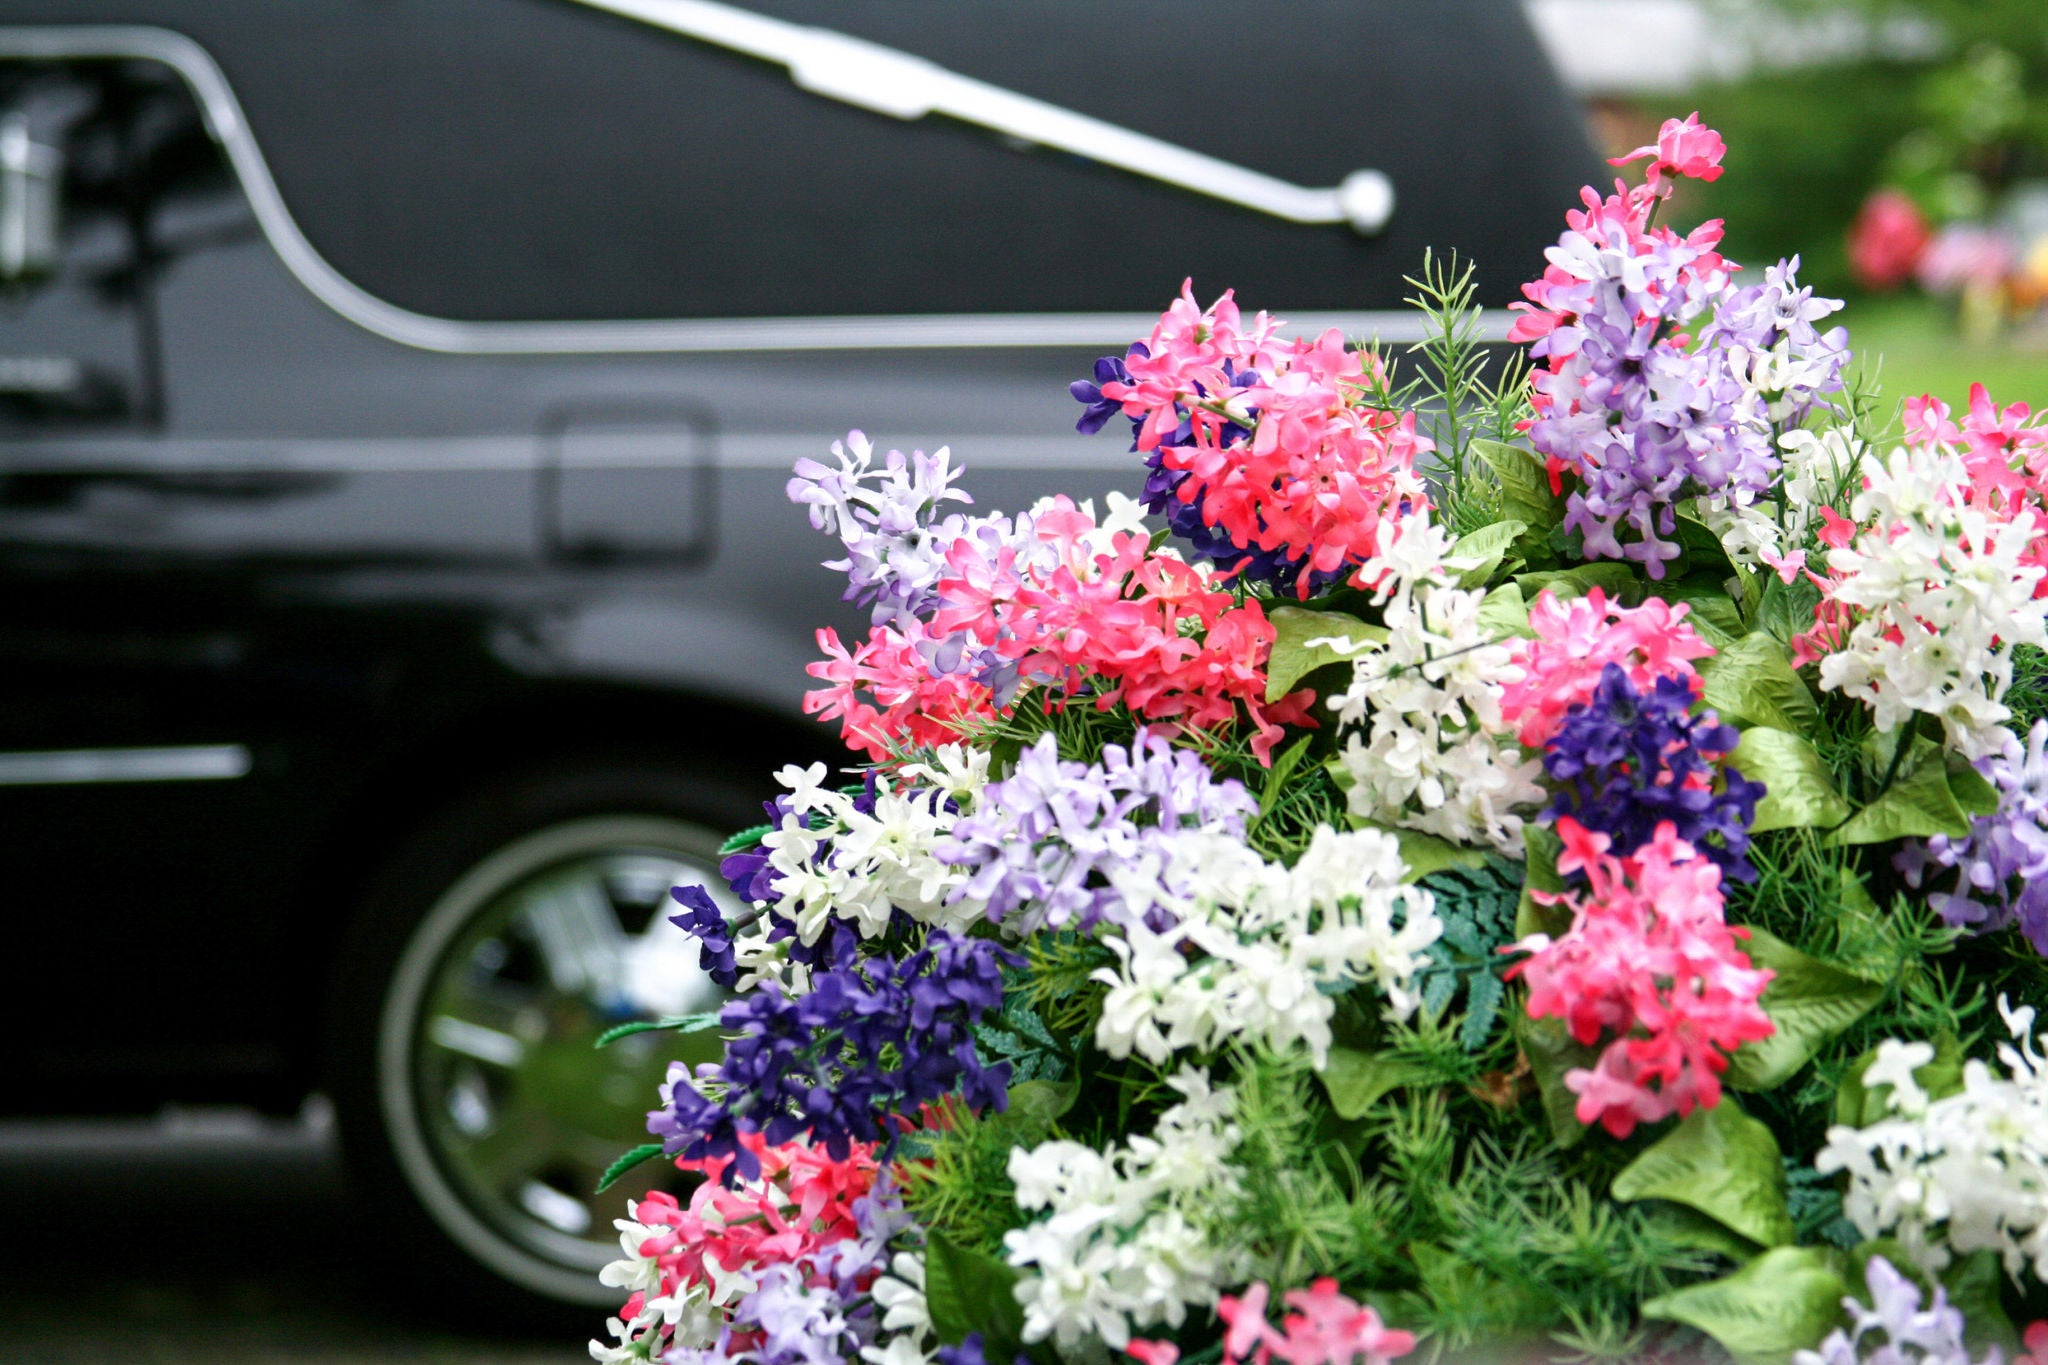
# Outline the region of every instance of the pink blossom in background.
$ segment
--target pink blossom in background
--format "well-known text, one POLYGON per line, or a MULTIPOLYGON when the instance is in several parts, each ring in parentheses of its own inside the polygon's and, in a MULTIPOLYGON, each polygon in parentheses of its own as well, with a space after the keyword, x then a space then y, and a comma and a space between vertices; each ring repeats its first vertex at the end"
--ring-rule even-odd
POLYGON ((2012 270, 2017 256, 2010 239, 1996 230, 1970 224, 1951 224, 1937 232, 1917 264, 1916 275, 1923 288, 1935 293, 1952 293, 1975 287, 1997 287, 2012 270))
POLYGON ((1896 288, 1912 279, 1932 238, 1932 229, 1914 201, 1895 189, 1879 189, 1866 200, 1851 227, 1848 241, 1849 263, 1860 287, 1881 292, 1896 288))

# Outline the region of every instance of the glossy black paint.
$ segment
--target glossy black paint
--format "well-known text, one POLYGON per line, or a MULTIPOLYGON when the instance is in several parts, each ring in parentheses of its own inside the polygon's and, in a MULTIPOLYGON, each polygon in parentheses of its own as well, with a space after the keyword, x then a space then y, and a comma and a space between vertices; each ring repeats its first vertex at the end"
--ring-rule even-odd
MULTIPOLYGON (((1091 497, 1141 481, 1118 439, 1076 437, 1066 383, 1087 373, 1093 347, 620 356, 464 356, 417 351, 365 332, 312 298, 254 226, 233 181, 201 176, 164 208, 163 241, 107 317, 85 292, 0 299, 0 354, 140 346, 122 404, 62 420, 18 411, 0 429, 0 753, 238 743, 252 752, 252 772, 228 781, 0 786, 0 890, 8 907, 4 1108, 64 1111, 226 1099, 289 1107, 312 1085, 329 960, 353 895, 401 833, 459 793, 555 755, 612 753, 713 763, 751 789, 780 761, 832 755, 825 734, 798 715, 816 626, 865 630, 819 562, 831 549, 782 494, 789 464, 856 423, 887 444, 954 445, 982 505, 1019 507, 1050 491, 1091 497), (143 339, 106 336, 135 307, 143 339)), ((250 63, 220 5, 3 1, 0 24, 146 21, 218 41, 230 77, 250 63)), ((1490 185, 1466 203, 1435 193, 1416 230, 1441 241, 1517 210, 1542 187, 1490 185)), ((380 24, 380 5, 327 5, 318 22, 380 24)), ((1583 161, 1568 110, 1558 105, 1559 165, 1583 161)), ((248 24, 270 44, 286 29, 274 14, 248 24)), ((514 215, 520 203, 482 201, 475 213, 514 215)))

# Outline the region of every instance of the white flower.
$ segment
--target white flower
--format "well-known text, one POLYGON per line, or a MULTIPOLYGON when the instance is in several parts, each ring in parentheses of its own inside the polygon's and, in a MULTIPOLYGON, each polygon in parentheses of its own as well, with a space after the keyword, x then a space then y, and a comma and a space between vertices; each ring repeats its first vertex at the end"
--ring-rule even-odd
POLYGON ((1923 1269, 1936 1274, 1956 1257, 1994 1249, 2015 1278, 2029 1267, 2037 1280, 2048 1280, 2048 1065, 2030 1032, 2035 1018, 2032 1007, 2012 1008, 2003 997, 1998 1006, 2014 1041, 1998 1048, 2002 1076, 1979 1060, 1965 1063, 1960 1093, 1933 1100, 1911 1077, 1911 1062, 1932 1060, 1933 1050, 1923 1044, 1888 1044, 1864 1076, 1866 1086, 1890 1085, 1889 1114, 1866 1128, 1834 1127, 1815 1164, 1823 1172, 1846 1171, 1850 1177, 1843 1211, 1866 1237, 1894 1236, 1923 1269))
MULTIPOLYGON (((897 910, 926 925, 962 933, 983 919, 983 902, 961 893, 967 875, 935 856, 961 814, 971 811, 988 782, 988 755, 950 744, 935 751, 928 762, 908 765, 891 782, 878 780, 872 801, 824 786, 826 766, 786 767, 775 776, 787 789, 782 818, 761 838, 776 895, 767 912, 791 924, 801 944, 814 944, 832 919, 850 922, 865 939, 883 935, 897 910)), ((769 940, 771 926, 765 916, 734 938, 742 991, 768 981, 796 994, 808 989, 808 972, 789 961, 787 940, 769 940)))
POLYGON ((1698 499, 1698 509, 1706 525, 1715 532, 1732 560, 1751 569, 1764 565, 1776 568, 1797 551, 1796 566, 1804 563, 1803 551, 1822 508, 1846 486, 1863 459, 1864 448, 1846 428, 1832 428, 1818 432, 1801 428, 1789 431, 1779 438, 1781 465, 1772 500, 1757 501, 1754 488, 1735 483, 1722 493, 1698 499))
POLYGON ((1446 566, 1459 564, 1452 541, 1421 512, 1382 527, 1381 553, 1360 570, 1384 608, 1385 639, 1330 641, 1353 660, 1350 686, 1326 701, 1349 732, 1338 758, 1352 815, 1465 843, 1484 842, 1519 857, 1522 814, 1542 802, 1538 765, 1502 735, 1500 678, 1510 656, 1478 620, 1483 594, 1452 587, 1446 566))
POLYGON ((892 1259, 889 1272, 877 1278, 871 1290, 876 1306, 883 1312, 882 1327, 885 1332, 906 1332, 920 1338, 932 1328, 925 1290, 925 1266, 922 1257, 909 1252, 899 1252, 892 1259))
POLYGON ((1093 974, 1109 987, 1097 1026, 1096 1045, 1115 1058, 1138 1054, 1158 1064, 1183 1047, 1207 1051, 1230 1037, 1254 1037, 1280 1049, 1301 1045, 1320 1068, 1330 1047, 1335 1000, 1325 988, 1369 982, 1384 994, 1389 1018, 1404 1018, 1417 1004, 1412 984, 1424 951, 1442 932, 1429 893, 1400 883, 1405 871, 1395 836, 1379 830, 1341 832, 1320 826, 1293 868, 1264 862, 1237 840, 1192 830, 1160 842, 1168 857, 1158 880, 1178 891, 1169 897, 1180 923, 1161 933, 1136 923, 1102 940, 1120 961, 1093 974))
POLYGON ((1125 1146, 1097 1150, 1067 1140, 1012 1151, 1008 1168, 1020 1208, 1047 1216, 1005 1235, 1006 1260, 1021 1271, 1017 1286, 1027 1343, 1051 1339, 1069 1351, 1094 1338, 1120 1349, 1137 1329, 1161 1323, 1178 1327, 1191 1307, 1209 1307, 1222 1287, 1247 1273, 1240 1250, 1214 1245, 1202 1230, 1203 1220, 1238 1189, 1228 1159, 1237 1142, 1231 1093, 1211 1087, 1207 1074, 1186 1067, 1168 1081, 1184 1100, 1164 1112, 1151 1135, 1133 1136, 1125 1146))
POLYGON ((1840 578, 1832 591, 1836 601, 1855 610, 1855 623, 1839 648, 1820 661, 1820 686, 1856 697, 1870 706, 1878 729, 1892 731, 1917 713, 1940 719, 1948 746, 1971 759, 2001 751, 2009 712, 2001 701, 2011 681, 2012 650, 2016 644, 2048 645, 2043 620, 2048 604, 2033 597, 2044 570, 2021 562, 2036 528, 2030 512, 2003 523, 1959 503, 1968 477, 1958 456, 1940 446, 1897 449, 1885 463, 1868 470, 1867 485, 1851 505, 1856 520, 1872 525, 1849 546, 1831 551, 1827 564, 1840 578))

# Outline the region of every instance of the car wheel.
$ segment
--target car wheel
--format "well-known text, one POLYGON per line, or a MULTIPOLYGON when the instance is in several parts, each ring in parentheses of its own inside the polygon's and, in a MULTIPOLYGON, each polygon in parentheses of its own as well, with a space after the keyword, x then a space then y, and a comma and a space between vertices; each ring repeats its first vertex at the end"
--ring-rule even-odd
POLYGON ((613 1220, 650 1187, 677 1189, 680 1176, 665 1162, 647 1162, 599 1196, 600 1177, 621 1152, 648 1140, 644 1123, 669 1060, 715 1061, 715 1034, 636 1033, 598 1050, 598 1035, 621 1023, 717 1008, 724 995, 698 965, 695 941, 667 922, 671 886, 697 882, 730 908, 737 906, 716 873, 721 832, 734 827, 746 806, 683 774, 595 769, 547 774, 462 804, 399 850, 364 900, 339 969, 330 1027, 331 1077, 350 1165, 385 1244, 401 1249, 429 1288, 533 1319, 561 1320, 561 1305, 616 1308, 621 1293, 598 1282, 597 1271, 620 1253, 613 1220))

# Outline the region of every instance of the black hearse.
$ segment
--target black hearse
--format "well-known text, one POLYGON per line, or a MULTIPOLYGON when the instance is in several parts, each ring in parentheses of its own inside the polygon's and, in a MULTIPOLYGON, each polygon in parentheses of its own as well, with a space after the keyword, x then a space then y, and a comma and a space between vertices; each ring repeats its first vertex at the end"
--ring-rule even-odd
POLYGON ((1120 441, 1076 437, 1066 383, 1143 332, 1186 275, 1305 324, 1403 339, 1402 282, 1430 243, 1476 260, 1486 300, 1506 303, 1592 166, 1580 130, 1512 0, 1301 0, 1265 8, 1182 0, 732 0, 0 0, 0 875, 9 927, 4 1099, 10 1112, 72 1113, 226 1101, 288 1112, 316 1089, 333 1095, 362 1194, 407 1250, 459 1287, 596 1305, 627 1187, 596 1198, 597 1174, 638 1132, 663 1060, 657 1045, 591 1051, 611 1022, 705 1003, 691 948, 658 914, 671 883, 712 878, 720 836, 752 816, 771 768, 829 750, 798 709, 816 625, 850 625, 820 540, 781 493, 788 466, 856 424, 886 443, 953 444, 985 505, 1137 485, 1120 441))

